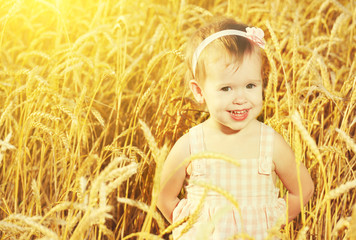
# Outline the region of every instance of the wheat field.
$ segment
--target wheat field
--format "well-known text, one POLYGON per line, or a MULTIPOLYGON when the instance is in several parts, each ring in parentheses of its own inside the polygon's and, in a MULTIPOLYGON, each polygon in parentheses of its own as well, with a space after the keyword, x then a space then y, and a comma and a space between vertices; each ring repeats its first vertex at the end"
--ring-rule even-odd
MULTIPOLYGON (((315 184, 314 195, 299 217, 279 231, 278 223, 269 233, 269 238, 276 236, 282 239, 356 239, 356 146, 355 142, 356 112, 356 1, 336 0, 267 1, 139 0, 0 0, 0 239, 169 239, 171 230, 177 225, 169 226, 155 207, 162 165, 169 150, 177 139, 190 128, 208 118, 208 113, 196 105, 186 85, 184 55, 186 41, 196 28, 213 17, 224 15, 263 29, 267 43, 265 54, 265 105, 260 119, 271 126, 282 135, 295 151, 297 161, 306 164, 315 184)), ((281 195, 287 194, 281 186, 281 195)))

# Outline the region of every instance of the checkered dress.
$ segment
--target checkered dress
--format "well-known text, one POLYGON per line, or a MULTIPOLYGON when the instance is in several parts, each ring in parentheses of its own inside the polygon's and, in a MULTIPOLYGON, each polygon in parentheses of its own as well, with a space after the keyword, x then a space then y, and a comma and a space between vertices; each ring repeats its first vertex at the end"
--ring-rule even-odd
MULTIPOLYGON (((182 199, 173 212, 173 223, 193 213, 204 193, 204 188, 196 182, 206 183, 219 189, 229 193, 238 202, 239 210, 224 196, 219 193, 219 190, 209 190, 197 220, 187 232, 181 235, 182 229, 185 229, 186 224, 181 225, 173 231, 173 239, 182 239, 214 239, 212 240, 224 239, 240 233, 246 233, 256 239, 264 239, 267 235, 267 229, 271 228, 279 217, 285 213, 286 209, 286 204, 284 199, 278 198, 279 190, 274 184, 272 174, 272 158, 274 130, 261 122, 260 153, 259 158, 247 159, 238 159, 240 167, 220 159, 202 159, 191 161, 192 172, 187 188, 187 199, 182 199)), ((205 151, 202 123, 190 129, 189 133, 191 154, 194 154, 205 151)))

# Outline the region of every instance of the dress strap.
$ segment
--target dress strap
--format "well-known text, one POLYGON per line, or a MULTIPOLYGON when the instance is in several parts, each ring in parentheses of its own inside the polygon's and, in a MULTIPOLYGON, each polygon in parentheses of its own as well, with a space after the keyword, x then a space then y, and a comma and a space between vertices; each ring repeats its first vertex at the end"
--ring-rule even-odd
MULTIPOLYGON (((190 151, 191 156, 192 155, 206 151, 205 150, 204 139, 203 133, 203 129, 202 124, 200 124, 195 126, 189 130, 190 151)), ((202 158, 203 159, 197 159, 193 161, 189 164, 191 166, 192 172, 191 170, 191 175, 192 177, 199 176, 201 177, 206 175, 207 170, 206 169, 206 159, 202 158)))
POLYGON ((189 131, 190 151, 191 155, 199 153, 204 151, 204 144, 203 131, 202 124, 200 124, 193 127, 189 130, 189 131))
POLYGON ((259 173, 267 175, 271 174, 272 170, 272 166, 273 162, 272 163, 273 155, 273 148, 274 130, 270 127, 266 125, 263 123, 261 123, 261 129, 260 148, 259 169, 259 173))

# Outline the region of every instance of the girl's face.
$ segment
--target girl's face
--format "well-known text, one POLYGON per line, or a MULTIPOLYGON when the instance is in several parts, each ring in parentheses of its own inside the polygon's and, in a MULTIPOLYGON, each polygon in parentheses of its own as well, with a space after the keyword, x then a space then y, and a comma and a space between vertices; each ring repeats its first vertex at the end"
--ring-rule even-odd
POLYGON ((229 58, 221 55, 212 61, 207 61, 206 66, 206 78, 203 84, 196 83, 201 94, 202 99, 206 102, 210 115, 210 121, 215 126, 227 133, 237 132, 246 127, 250 123, 257 118, 261 111, 263 103, 262 96, 262 92, 261 59, 260 54, 253 49, 252 52, 244 55, 239 65, 233 64, 229 58))

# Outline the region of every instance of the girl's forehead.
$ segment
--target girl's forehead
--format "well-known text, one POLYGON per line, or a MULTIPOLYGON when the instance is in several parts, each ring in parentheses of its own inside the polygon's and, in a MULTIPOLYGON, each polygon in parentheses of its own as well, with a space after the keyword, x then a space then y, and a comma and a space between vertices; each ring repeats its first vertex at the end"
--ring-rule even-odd
POLYGON ((217 44, 212 44, 207 46, 205 53, 203 51, 204 56, 202 56, 205 65, 213 65, 218 64, 226 67, 230 65, 237 66, 238 66, 243 62, 245 58, 251 58, 249 57, 255 58, 259 60, 261 60, 261 56, 260 49, 257 47, 253 46, 251 50, 246 50, 242 53, 229 51, 226 46, 224 46, 217 44))
POLYGON ((212 52, 210 57, 207 60, 205 64, 206 68, 206 75, 207 79, 220 79, 226 77, 234 76, 238 78, 244 78, 258 80, 256 79, 261 79, 261 57, 259 52, 253 51, 249 53, 245 53, 244 56, 239 57, 237 56, 232 56, 225 51, 225 53, 220 51, 221 52, 212 52))
POLYGON ((231 62, 231 63, 235 61, 239 58, 238 53, 230 53, 228 50, 221 46, 217 45, 211 45, 213 46, 208 46, 206 50, 206 54, 204 57, 207 63, 208 62, 215 62, 223 60, 227 62, 231 62))
POLYGON ((242 59, 237 56, 238 55, 235 56, 230 54, 226 51, 210 51, 207 57, 204 61, 204 63, 206 67, 207 73, 213 68, 238 68, 238 67, 241 63, 242 59))

